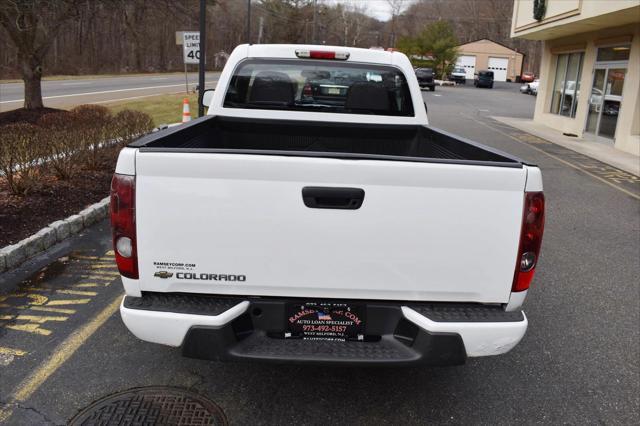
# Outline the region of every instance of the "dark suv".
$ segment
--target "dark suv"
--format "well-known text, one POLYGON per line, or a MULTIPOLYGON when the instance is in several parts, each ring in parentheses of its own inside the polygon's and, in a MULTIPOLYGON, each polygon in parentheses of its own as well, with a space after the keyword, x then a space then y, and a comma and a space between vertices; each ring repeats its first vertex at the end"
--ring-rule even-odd
POLYGON ((431 68, 416 68, 415 71, 418 82, 421 88, 428 87, 430 91, 435 91, 435 85, 433 71, 431 68))
POLYGON ((474 80, 474 84, 476 87, 480 87, 493 88, 494 79, 494 75, 493 71, 479 71, 475 76, 474 80))

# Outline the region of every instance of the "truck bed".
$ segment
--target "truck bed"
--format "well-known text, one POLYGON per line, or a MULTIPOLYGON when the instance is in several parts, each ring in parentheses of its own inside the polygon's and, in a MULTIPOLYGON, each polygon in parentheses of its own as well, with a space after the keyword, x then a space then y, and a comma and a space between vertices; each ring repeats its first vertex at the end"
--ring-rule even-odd
POLYGON ((328 123, 313 121, 260 120, 215 116, 207 116, 183 125, 143 137, 130 145, 143 151, 170 152, 192 152, 243 153, 270 155, 288 155, 318 157, 385 160, 485 165, 522 168, 522 161, 510 155, 431 127, 416 125, 399 125, 340 123, 328 123))

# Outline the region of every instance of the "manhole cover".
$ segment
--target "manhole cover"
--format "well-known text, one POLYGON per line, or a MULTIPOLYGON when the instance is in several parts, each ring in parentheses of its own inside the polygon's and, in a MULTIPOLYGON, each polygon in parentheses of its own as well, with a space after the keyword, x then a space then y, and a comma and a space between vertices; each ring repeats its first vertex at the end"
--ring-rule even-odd
POLYGON ((70 420, 69 424, 75 426, 86 425, 227 425, 226 419, 221 409, 214 403, 192 392, 174 388, 164 387, 146 387, 128 390, 111 395, 95 402, 83 410, 70 420))

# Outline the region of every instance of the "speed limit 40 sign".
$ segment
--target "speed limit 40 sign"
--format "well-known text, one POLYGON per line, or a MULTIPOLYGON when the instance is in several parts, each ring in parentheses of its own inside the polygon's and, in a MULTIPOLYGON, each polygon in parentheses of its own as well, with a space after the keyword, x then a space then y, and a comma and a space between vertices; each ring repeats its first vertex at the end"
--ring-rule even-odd
POLYGON ((183 32, 183 58, 185 64, 198 64, 200 57, 200 32, 183 32))

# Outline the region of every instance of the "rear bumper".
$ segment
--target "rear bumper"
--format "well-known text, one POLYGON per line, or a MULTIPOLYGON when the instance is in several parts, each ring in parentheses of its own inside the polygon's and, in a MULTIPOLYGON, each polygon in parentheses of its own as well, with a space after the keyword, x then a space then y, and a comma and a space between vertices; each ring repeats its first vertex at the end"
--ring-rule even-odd
POLYGON ((203 359, 224 360, 254 360, 295 363, 310 363, 315 362, 340 364, 391 365, 454 365, 463 364, 467 357, 498 355, 509 351, 522 339, 527 327, 527 319, 523 312, 505 312, 501 307, 476 304, 415 303, 370 301, 366 303, 366 334, 380 336, 376 342, 342 342, 299 340, 270 337, 285 330, 285 303, 292 300, 255 298, 249 299, 196 295, 145 293, 141 298, 126 296, 121 305, 121 315, 128 329, 141 340, 173 346, 181 346, 185 356, 203 359))

